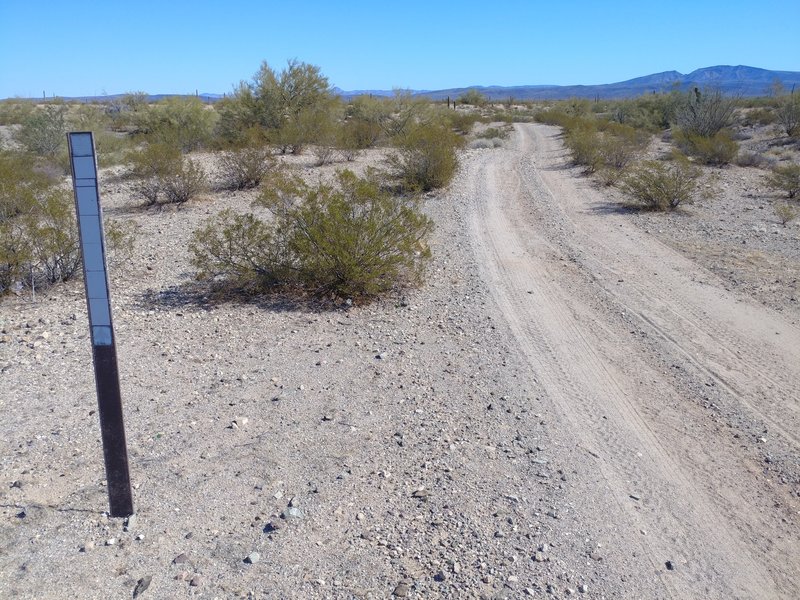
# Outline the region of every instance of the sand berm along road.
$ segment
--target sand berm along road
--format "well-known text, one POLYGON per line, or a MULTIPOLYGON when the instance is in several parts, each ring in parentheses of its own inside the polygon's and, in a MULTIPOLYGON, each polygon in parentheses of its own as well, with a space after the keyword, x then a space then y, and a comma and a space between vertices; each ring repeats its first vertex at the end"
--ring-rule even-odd
POLYGON ((764 474, 757 445, 768 443, 795 469, 798 448, 800 371, 800 331, 782 315, 725 290, 722 281, 634 224, 629 215, 610 204, 592 181, 571 171, 556 128, 520 123, 506 149, 474 156, 459 184, 473 201, 471 232, 480 268, 537 381, 543 386, 560 423, 558 435, 581 450, 595 477, 574 484, 579 517, 610 533, 621 553, 647 568, 631 569, 644 597, 699 598, 800 598, 800 538, 797 531, 797 501, 788 488, 764 474))

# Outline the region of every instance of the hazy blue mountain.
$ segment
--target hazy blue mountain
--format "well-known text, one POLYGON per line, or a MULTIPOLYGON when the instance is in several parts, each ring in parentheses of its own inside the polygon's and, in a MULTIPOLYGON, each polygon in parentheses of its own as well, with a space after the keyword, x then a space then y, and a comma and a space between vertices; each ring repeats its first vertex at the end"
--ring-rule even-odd
MULTIPOLYGON (((694 87, 716 87, 726 92, 743 96, 762 96, 767 94, 772 83, 779 80, 787 90, 800 85, 800 72, 776 71, 744 66, 715 66, 696 70, 685 75, 675 71, 670 71, 643 76, 621 82, 598 85, 581 85, 565 86, 543 85, 508 86, 476 86, 429 91, 411 91, 415 94, 439 100, 449 97, 453 99, 471 89, 476 89, 493 100, 504 100, 510 97, 521 100, 548 99, 563 99, 574 97, 613 99, 638 96, 643 94, 663 92, 678 89, 685 90, 694 87)), ((388 95, 392 93, 385 90, 364 90, 356 92, 339 91, 340 95, 347 98, 363 94, 388 95)))
MULTIPOLYGON (((716 87, 727 93, 743 96, 765 96, 774 82, 780 81, 787 90, 800 86, 800 71, 777 71, 739 65, 741 66, 716 66, 698 69, 685 75, 673 70, 639 77, 621 82, 598 85, 577 85, 565 86, 543 85, 499 86, 475 86, 435 90, 409 90, 412 94, 442 101, 447 97, 454 99, 471 89, 476 89, 493 100, 505 100, 511 97, 518 100, 564 99, 574 97, 613 99, 638 96, 651 93, 667 92, 673 89, 687 90, 696 87, 716 87)), ((343 90, 334 86, 333 93, 347 99, 361 95, 390 96, 394 94, 394 90, 343 90)), ((124 95, 116 95, 74 97, 65 99, 92 102, 114 101, 124 95)), ((224 94, 204 93, 197 96, 205 102, 214 102, 222 98, 224 94)), ((155 101, 175 94, 154 94, 149 96, 150 101, 155 101)))

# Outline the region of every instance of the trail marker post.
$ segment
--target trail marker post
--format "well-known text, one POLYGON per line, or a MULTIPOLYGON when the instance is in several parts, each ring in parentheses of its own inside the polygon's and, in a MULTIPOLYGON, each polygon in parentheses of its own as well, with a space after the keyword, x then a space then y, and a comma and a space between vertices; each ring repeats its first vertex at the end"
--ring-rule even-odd
POLYGON ((83 262, 83 269, 92 345, 96 387, 111 517, 124 517, 133 514, 133 508, 115 343, 111 315, 102 214, 99 199, 95 150, 92 132, 68 132, 69 149, 77 218, 83 262))

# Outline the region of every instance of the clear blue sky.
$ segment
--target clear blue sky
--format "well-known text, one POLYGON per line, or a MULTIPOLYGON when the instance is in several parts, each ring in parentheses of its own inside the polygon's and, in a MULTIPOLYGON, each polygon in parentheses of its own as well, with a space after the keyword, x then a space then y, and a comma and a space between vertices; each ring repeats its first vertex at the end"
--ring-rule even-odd
POLYGON ((251 78, 263 60, 281 69, 291 57, 320 66, 332 84, 346 90, 403 88, 432 89, 478 85, 577 84, 611 83, 670 69, 687 73, 697 68, 725 64, 800 71, 800 0, 774 1, 711 0, 611 1, 402 0, 397 2, 328 0, 241 1, 233 0, 36 1, 0 0, 0 98, 18 96, 111 94, 137 90, 158 93, 228 92, 238 81, 251 78))

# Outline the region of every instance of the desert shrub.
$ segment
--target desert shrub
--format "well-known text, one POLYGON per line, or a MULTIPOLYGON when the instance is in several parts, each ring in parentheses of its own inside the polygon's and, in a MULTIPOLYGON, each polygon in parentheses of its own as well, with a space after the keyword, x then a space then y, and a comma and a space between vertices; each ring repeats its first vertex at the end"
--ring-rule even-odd
POLYGON ((165 99, 140 112, 138 118, 139 128, 145 135, 148 142, 175 146, 185 153, 208 145, 211 141, 217 117, 216 112, 196 97, 176 97, 165 99))
POLYGON ((702 91, 696 88, 682 96, 675 112, 674 123, 689 136, 697 136, 707 138, 711 138, 731 124, 736 105, 735 98, 727 97, 718 89, 707 89, 702 91))
POLYGON ((132 164, 131 175, 139 180, 134 185, 134 190, 145 198, 148 205, 156 205, 163 196, 165 202, 181 204, 197 196, 207 189, 208 185, 207 177, 202 168, 193 161, 183 156, 178 148, 170 144, 154 143, 130 154, 129 159, 132 164))
POLYGON ((410 127, 404 134, 396 136, 393 140, 396 150, 387 160, 394 177, 402 189, 417 191, 426 191, 447 186, 455 174, 458 166, 457 150, 463 145, 463 140, 446 126, 435 123, 417 123, 410 127))
MULTIPOLYGON (((472 149, 487 149, 496 147, 494 142, 490 139, 482 138, 478 138, 469 142, 468 147, 472 149)), ((502 140, 497 140, 502 146, 502 140)))
POLYGON ((669 164, 659 161, 645 161, 632 168, 621 180, 620 189, 627 195, 640 205, 649 210, 670 211, 682 204, 691 202, 698 185, 699 172, 685 160, 675 160, 669 164))
POLYGON ((266 145, 257 145, 238 148, 223 153, 219 159, 219 168, 224 188, 238 190, 256 188, 275 165, 270 150, 266 145))
POLYGON ((733 162, 736 158, 739 148, 737 142, 733 140, 729 132, 725 131, 719 131, 709 137, 679 130, 674 133, 674 141, 681 150, 687 154, 696 158, 703 164, 715 166, 722 166, 733 162))
POLYGON ((775 111, 768 107, 761 107, 748 110, 742 115, 741 121, 744 126, 751 126, 762 125, 760 126, 771 125, 777 121, 778 117, 775 111))
POLYGON ((446 119, 454 131, 465 136, 470 133, 475 123, 480 119, 479 115, 473 112, 458 110, 451 110, 446 113, 446 119))
POLYGON ((758 152, 746 151, 740 151, 735 160, 735 164, 741 167, 754 167, 759 168, 764 167, 770 164, 770 160, 764 155, 758 152))
POLYGON ((559 109, 552 108, 544 110, 535 113, 534 118, 535 121, 541 123, 560 127, 568 129, 579 119, 559 109))
POLYGON ((794 198, 800 191, 800 164, 789 164, 787 165, 775 166, 765 180, 766 184, 771 188, 776 190, 785 192, 789 198, 794 198))
POLYGON ((274 218, 265 222, 251 214, 239 215, 227 211, 212 219, 194 234, 190 247, 192 263, 198 270, 201 278, 212 279, 221 277, 238 286, 253 287, 258 290, 277 285, 298 288, 318 296, 331 295, 342 298, 364 299, 388 290, 398 284, 419 281, 430 254, 424 241, 432 228, 432 222, 421 212, 416 199, 389 195, 375 180, 359 178, 349 171, 338 173, 336 186, 321 184, 309 186, 298 179, 276 178, 263 194, 259 203, 271 210, 274 218))
MULTIPOLYGON (((78 233, 75 221, 75 210, 72 194, 59 185, 59 181, 50 178, 35 167, 30 161, 11 153, 0 153, 0 296, 24 285, 40 288, 71 279, 79 272, 81 262, 78 233)), ((107 240, 110 248, 116 249, 132 242, 129 234, 109 223, 107 227, 107 240)))
POLYGON ((584 173, 593 173, 603 164, 600 152, 600 143, 601 137, 594 122, 586 119, 574 120, 565 131, 565 143, 570 151, 573 163, 584 167, 584 173))
POLYGON ((379 123, 352 117, 344 121, 338 128, 336 139, 337 147, 347 161, 352 161, 364 150, 375 146, 380 138, 381 134, 381 128, 379 123))
POLYGON ((781 224, 785 226, 796 219, 800 214, 800 210, 798 208, 787 203, 778 203, 774 205, 774 210, 781 224))
POLYGON ((69 107, 62 103, 55 103, 39 107, 26 117, 23 121, 20 128, 15 132, 15 139, 27 151, 40 156, 54 157, 65 147, 67 126, 66 115, 69 107))
POLYGON ((800 136, 800 93, 791 93, 779 97, 778 106, 776 112, 776 118, 784 132, 791 137, 796 137, 800 136))
POLYGON ((494 138, 505 139, 509 137, 510 131, 506 126, 501 129, 494 127, 490 127, 475 135, 477 138, 494 139, 494 138))
POLYGON ((609 108, 610 118, 616 122, 649 132, 654 133, 668 128, 673 120, 677 106, 679 96, 673 92, 669 94, 655 94, 642 96, 634 99, 616 101, 609 108))
POLYGON ((167 203, 182 204, 200 195, 208 189, 208 180, 204 171, 194 160, 184 157, 176 170, 163 177, 160 182, 167 203))
POLYGON ((470 89, 456 99, 459 104, 466 104, 478 107, 486 106, 489 102, 488 97, 480 92, 476 89, 470 89))
POLYGON ((6 125, 21 124, 35 111, 35 105, 32 101, 17 99, 8 99, 0 101, 0 125, 6 125))

